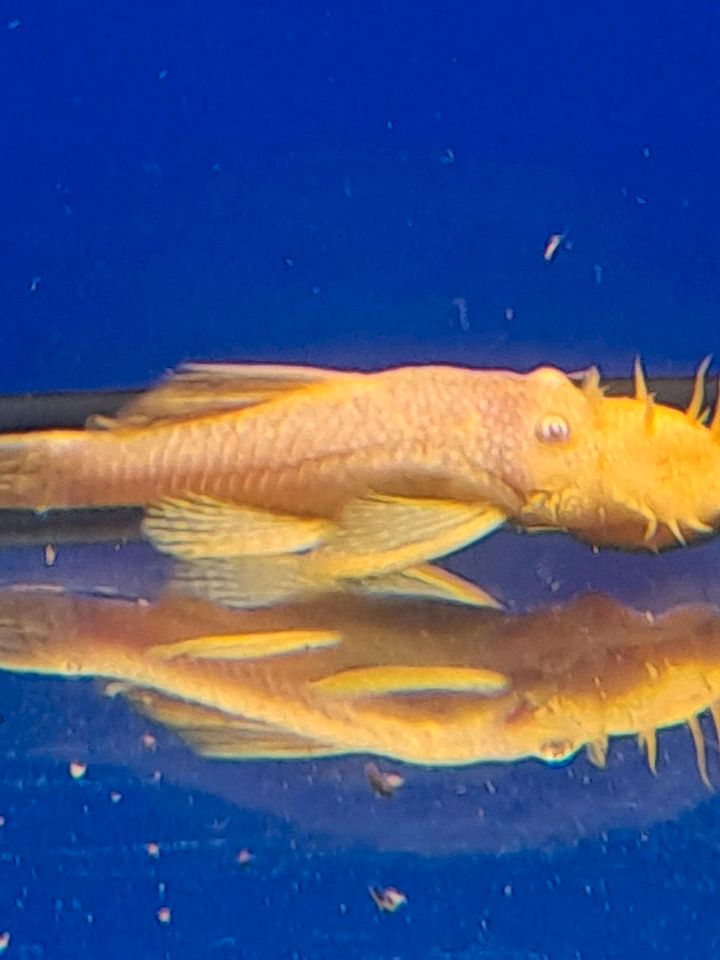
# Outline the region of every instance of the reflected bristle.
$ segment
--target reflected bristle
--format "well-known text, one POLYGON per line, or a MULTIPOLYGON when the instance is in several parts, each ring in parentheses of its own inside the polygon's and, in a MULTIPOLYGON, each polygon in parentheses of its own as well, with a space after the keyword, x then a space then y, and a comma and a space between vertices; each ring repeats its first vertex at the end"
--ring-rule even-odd
POLYGON ((697 766, 702 780, 706 787, 711 790, 713 789, 708 775, 706 750, 704 738, 701 726, 697 716, 693 716, 688 719, 687 723, 692 735, 696 753, 697 766))
POLYGON ((653 775, 657 775, 657 735, 654 729, 641 732, 638 736, 639 747, 645 751, 649 769, 653 775))

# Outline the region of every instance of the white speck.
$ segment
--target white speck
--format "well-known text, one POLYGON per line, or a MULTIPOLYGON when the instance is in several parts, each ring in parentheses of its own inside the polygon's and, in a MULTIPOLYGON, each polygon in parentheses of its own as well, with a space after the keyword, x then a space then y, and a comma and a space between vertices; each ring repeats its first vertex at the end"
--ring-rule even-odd
POLYGON ((635 195, 635 202, 639 205, 644 205, 647 203, 647 199, 639 195, 635 195))
POLYGON ((456 157, 454 151, 450 148, 446 148, 440 162, 446 165, 454 164, 456 157))
POLYGON ((7 24, 7 30, 12 31, 18 29, 21 25, 21 21, 17 18, 12 18, 14 19, 9 20, 7 24))
POLYGON ((284 261, 287 266, 292 267, 294 264, 294 259, 290 257, 286 257, 285 259, 284 257, 284 261))
POLYGON ((596 284, 601 284, 603 277, 603 267, 599 264, 594 264, 593 268, 595 279, 596 284))
POLYGON ((313 285, 312 290, 313 295, 318 295, 320 292, 320 287, 318 286, 314 286, 313 285))
POLYGON ((388 120, 386 124, 386 129, 388 130, 392 130, 393 128, 393 122, 390 120, 388 120))
POLYGON ((34 276, 31 281, 29 289, 31 293, 36 292, 39 286, 41 280, 41 276, 34 276))
POLYGON ((508 322, 512 322, 515 318, 515 312, 513 307, 507 307, 504 312, 504 319, 508 322))
POLYGON ((51 567, 55 564, 57 553, 57 551, 54 545, 50 543, 45 545, 44 552, 44 562, 47 567, 51 567))
POLYGON ((163 69, 159 71, 158 76, 159 79, 164 80, 168 75, 168 71, 167 69, 163 69))
POLYGON ((642 152, 643 156, 645 159, 649 159, 651 155, 651 151, 650 147, 646 145, 642 148, 642 152))

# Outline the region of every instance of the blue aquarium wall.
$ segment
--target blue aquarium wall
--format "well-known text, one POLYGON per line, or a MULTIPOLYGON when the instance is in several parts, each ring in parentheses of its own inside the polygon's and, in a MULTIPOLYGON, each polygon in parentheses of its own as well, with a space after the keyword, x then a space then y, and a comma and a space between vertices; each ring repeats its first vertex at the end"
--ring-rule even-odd
MULTIPOLYGON (((247 360, 367 369, 416 362, 579 370, 598 363, 605 377, 627 377, 638 353, 652 377, 687 377, 718 345, 720 317, 720 5, 709 0, 511 0, 491 3, 480 0, 209 0, 1 0, 0 7, 0 414, 5 424, 32 393, 140 389, 186 360, 247 360)), ((712 956, 718 947, 719 747, 708 710, 699 719, 706 757, 688 705, 659 734, 656 772, 635 743, 649 734, 632 726, 612 739, 605 770, 584 755, 462 765, 402 762, 403 739, 376 761, 406 781, 389 799, 374 794, 364 766, 374 757, 352 753, 326 759, 221 761, 197 756, 176 729, 128 705, 118 677, 82 667, 114 635, 99 616, 83 655, 61 615, 23 621, 12 615, 15 591, 36 590, 38 610, 49 597, 151 606, 168 586, 173 564, 133 534, 75 528, 50 538, 41 510, 20 532, 0 516, 0 952, 8 960, 140 959, 191 960, 687 960, 712 956), (397 912, 379 911, 368 888, 395 888, 408 898, 397 912)), ((678 661, 702 692, 709 676, 686 652, 700 635, 710 662, 720 593, 718 537, 661 554, 600 551, 559 534, 529 536, 505 529, 446 561, 447 569, 482 584, 518 617, 598 593, 642 616, 641 638, 616 655, 630 660, 664 610, 677 606, 696 627, 677 639, 678 661), (700 603, 710 626, 691 619, 700 603)), ((562 670, 563 650, 525 671, 562 670)), ((41 422, 63 419, 57 404, 40 400, 41 422)))

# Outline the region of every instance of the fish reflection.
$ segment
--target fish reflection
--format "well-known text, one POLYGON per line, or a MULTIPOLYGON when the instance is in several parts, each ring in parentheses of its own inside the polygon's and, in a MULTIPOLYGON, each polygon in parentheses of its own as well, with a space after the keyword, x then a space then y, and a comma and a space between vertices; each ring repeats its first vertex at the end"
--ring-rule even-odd
POLYGON ((372 753, 408 763, 435 766, 538 759, 551 762, 568 760, 584 746, 594 764, 604 766, 609 738, 630 735, 639 737, 653 771, 657 760, 656 730, 687 723, 692 733, 700 775, 709 784, 704 742, 697 716, 709 709, 717 724, 720 695, 720 611, 708 605, 677 606, 657 618, 595 593, 530 614, 510 615, 493 610, 343 596, 267 610, 231 611, 191 598, 167 595, 153 604, 36 590, 0 592, 0 667, 7 670, 65 676, 92 676, 110 680, 109 692, 126 697, 137 709, 172 729, 202 756, 227 759, 300 758, 372 753))

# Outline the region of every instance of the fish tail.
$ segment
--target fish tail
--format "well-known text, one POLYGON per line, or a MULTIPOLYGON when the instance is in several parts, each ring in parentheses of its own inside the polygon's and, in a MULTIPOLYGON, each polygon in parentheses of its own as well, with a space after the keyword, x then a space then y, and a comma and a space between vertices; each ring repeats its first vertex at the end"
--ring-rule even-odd
POLYGON ((11 590, 0 594, 0 669, 15 672, 55 673, 58 667, 55 656, 53 639, 58 626, 53 612, 53 602, 57 602, 58 598, 35 591, 11 590))
POLYGON ((51 433, 39 431, 35 432, 0 435, 0 509, 31 509, 41 512, 46 509, 85 505, 76 501, 74 485, 62 482, 68 473, 69 444, 74 445, 73 433, 60 431, 51 433))

